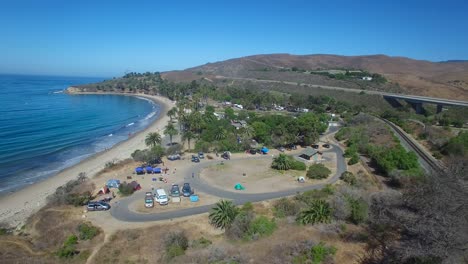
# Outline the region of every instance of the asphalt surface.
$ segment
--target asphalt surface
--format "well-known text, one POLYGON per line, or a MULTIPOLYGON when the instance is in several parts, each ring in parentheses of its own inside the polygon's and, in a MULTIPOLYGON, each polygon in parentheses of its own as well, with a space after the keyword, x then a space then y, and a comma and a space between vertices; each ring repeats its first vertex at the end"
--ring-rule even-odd
MULTIPOLYGON (((220 163, 221 160, 203 161, 193 166, 192 171, 196 176, 193 179, 191 176, 185 177, 185 182, 189 182, 196 191, 200 191, 210 195, 219 197, 225 199, 232 200, 237 206, 249 202, 256 202, 294 195, 301 192, 323 188, 327 184, 335 183, 346 169, 346 163, 344 158, 342 149, 335 144, 330 143, 331 148, 323 151, 324 153, 331 152, 336 154, 337 164, 337 172, 331 177, 325 183, 309 186, 282 191, 252 194, 239 192, 233 192, 220 189, 210 185, 198 177, 202 169, 220 163)), ((130 222, 141 222, 165 220, 205 213, 209 211, 213 206, 213 204, 188 208, 166 212, 162 212, 147 214, 138 213, 129 210, 129 205, 136 200, 141 200, 143 203, 144 193, 142 192, 123 199, 113 204, 110 212, 113 217, 121 221, 130 222)), ((222 161, 226 164, 235 161, 258 159, 273 159, 270 155, 252 156, 222 161)), ((329 127, 328 135, 338 130, 338 127, 329 127)))

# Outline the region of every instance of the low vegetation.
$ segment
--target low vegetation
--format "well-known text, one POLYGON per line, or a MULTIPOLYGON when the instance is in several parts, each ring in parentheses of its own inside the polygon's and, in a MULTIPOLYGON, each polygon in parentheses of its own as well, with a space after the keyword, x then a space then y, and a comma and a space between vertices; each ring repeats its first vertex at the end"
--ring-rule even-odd
POLYGON ((272 163, 271 167, 274 169, 281 170, 295 170, 304 171, 307 169, 306 164, 302 162, 295 159, 291 156, 289 156, 285 154, 279 154, 278 156, 274 157, 272 163))
POLYGON ((51 205, 67 205, 80 206, 85 205, 94 198, 92 194, 93 188, 94 190, 94 185, 88 181, 88 179, 84 173, 82 173, 74 180, 72 180, 56 189, 55 193, 48 197, 48 203, 51 205))
POLYGON ((189 243, 188 239, 186 235, 183 231, 178 231, 180 232, 169 232, 164 238, 165 254, 166 252, 166 259, 170 260, 176 257, 184 254, 185 250, 187 250, 189 243))
POLYGON ((322 164, 314 164, 310 166, 309 167, 307 171, 306 176, 311 179, 324 179, 328 177, 331 173, 330 169, 329 169, 325 166, 322 164))
POLYGON ((134 189, 132 185, 126 182, 124 182, 120 184, 118 190, 119 188, 119 193, 124 196, 128 196, 134 193, 135 190, 134 189))

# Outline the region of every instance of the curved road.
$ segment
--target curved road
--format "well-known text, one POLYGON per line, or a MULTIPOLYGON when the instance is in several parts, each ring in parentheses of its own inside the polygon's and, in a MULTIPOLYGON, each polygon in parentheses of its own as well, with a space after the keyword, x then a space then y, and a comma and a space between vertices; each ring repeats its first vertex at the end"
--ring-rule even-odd
MULTIPOLYGON (((253 194, 227 191, 209 185, 198 177, 192 178, 189 177, 184 180, 190 183, 193 188, 202 192, 225 199, 233 200, 236 205, 240 205, 249 202, 256 202, 293 195, 305 191, 323 188, 326 184, 330 184, 336 182, 344 171, 346 171, 346 165, 342 149, 335 144, 329 144, 333 147, 323 152, 335 152, 337 161, 337 172, 325 183, 282 191, 265 193, 259 193, 253 194)), ((139 193, 121 200, 113 205, 110 212, 113 217, 119 220, 129 222, 139 222, 164 220, 204 213, 208 212, 213 206, 213 204, 166 212, 160 212, 148 214, 137 213, 129 210, 129 205, 136 200, 143 200, 145 193, 139 193)), ((196 164, 191 170, 198 176, 202 169, 220 162, 219 160, 215 160, 196 164)), ((237 161, 257 159, 271 159, 271 156, 266 156, 241 158, 224 161, 226 163, 237 161)), ((336 126, 331 128, 330 134, 337 130, 336 126)))

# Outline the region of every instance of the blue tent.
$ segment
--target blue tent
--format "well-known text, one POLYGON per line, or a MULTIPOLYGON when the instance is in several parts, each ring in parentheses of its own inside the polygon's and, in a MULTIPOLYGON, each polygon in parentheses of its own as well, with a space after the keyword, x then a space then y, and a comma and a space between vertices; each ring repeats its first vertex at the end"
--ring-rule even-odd
POLYGON ((263 154, 267 154, 269 151, 269 149, 265 147, 262 147, 261 151, 263 154))
POLYGON ((151 174, 153 173, 153 168, 151 166, 147 166, 146 169, 146 173, 151 174))
POLYGON ((199 200, 199 199, 198 195, 193 194, 193 195, 190 196, 190 201, 193 202, 198 202, 199 200))
POLYGON ((160 168, 153 168, 153 173, 158 173, 158 174, 162 172, 162 169, 160 168))
POLYGON ((106 186, 109 188, 118 188, 120 184, 120 181, 116 179, 111 179, 107 181, 106 186))
POLYGON ((137 174, 144 174, 145 173, 143 168, 142 167, 139 167, 135 168, 136 175, 137 174))

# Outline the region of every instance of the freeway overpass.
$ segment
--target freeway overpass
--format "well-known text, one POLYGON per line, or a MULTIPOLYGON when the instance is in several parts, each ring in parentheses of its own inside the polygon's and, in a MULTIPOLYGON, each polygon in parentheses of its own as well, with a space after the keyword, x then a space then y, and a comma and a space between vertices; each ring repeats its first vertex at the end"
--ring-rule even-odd
POLYGON ((384 98, 388 100, 403 100, 414 106, 417 113, 422 113, 423 111, 422 104, 424 103, 437 104, 437 113, 441 113, 443 106, 453 106, 468 107, 468 101, 453 100, 438 98, 419 96, 409 95, 397 94, 385 93, 381 93, 384 98))

